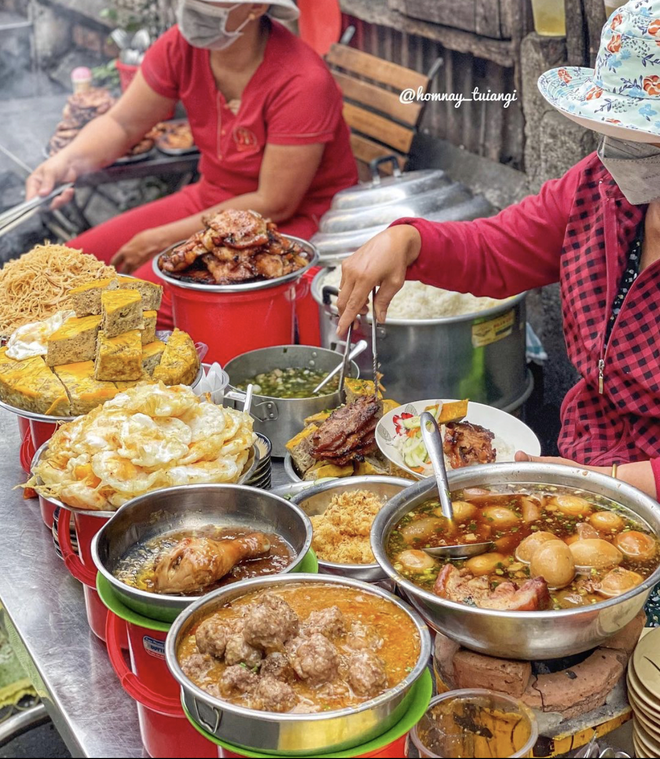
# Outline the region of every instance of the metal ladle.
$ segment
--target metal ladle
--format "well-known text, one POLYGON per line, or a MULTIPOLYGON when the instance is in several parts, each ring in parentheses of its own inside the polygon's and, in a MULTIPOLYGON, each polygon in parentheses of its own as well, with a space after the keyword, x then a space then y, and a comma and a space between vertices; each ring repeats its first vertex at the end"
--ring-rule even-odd
MULTIPOLYGON (((420 423, 422 438, 427 450, 432 464, 437 485, 438 494, 443 515, 450 523, 455 522, 444 458, 441 434, 436 420, 430 412, 424 411, 420 417, 420 423)), ((495 548, 494 542, 481 542, 462 545, 450 545, 434 547, 422 548, 423 551, 434 558, 463 559, 469 558, 489 552, 495 548)))

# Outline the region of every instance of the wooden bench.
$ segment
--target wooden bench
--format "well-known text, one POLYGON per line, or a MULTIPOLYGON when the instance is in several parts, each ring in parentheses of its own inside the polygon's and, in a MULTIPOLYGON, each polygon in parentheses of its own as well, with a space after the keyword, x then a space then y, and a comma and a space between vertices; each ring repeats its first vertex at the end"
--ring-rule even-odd
POLYGON ((355 49, 348 46, 346 33, 341 42, 332 45, 326 59, 335 80, 341 89, 344 97, 343 115, 351 130, 351 145, 362 177, 369 166, 388 166, 382 170, 391 173, 395 161, 388 164, 379 160, 394 155, 401 170, 405 168, 410 150, 422 116, 425 103, 417 100, 405 103, 400 100, 400 92, 408 89, 425 93, 443 61, 438 57, 428 73, 424 74, 355 49))

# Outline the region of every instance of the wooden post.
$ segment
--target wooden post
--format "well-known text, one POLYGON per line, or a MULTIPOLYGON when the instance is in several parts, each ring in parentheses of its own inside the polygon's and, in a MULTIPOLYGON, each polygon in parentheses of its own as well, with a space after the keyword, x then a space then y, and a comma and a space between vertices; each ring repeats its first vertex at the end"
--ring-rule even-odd
POLYGON ((588 38, 588 43, 589 65, 593 66, 595 62, 600 44, 602 29, 607 19, 603 0, 582 0, 584 9, 588 38))
POLYGON ((567 61, 569 65, 578 66, 585 66, 589 64, 587 52, 588 46, 588 36, 583 4, 583 0, 564 0, 565 4, 566 26, 567 54, 567 61))

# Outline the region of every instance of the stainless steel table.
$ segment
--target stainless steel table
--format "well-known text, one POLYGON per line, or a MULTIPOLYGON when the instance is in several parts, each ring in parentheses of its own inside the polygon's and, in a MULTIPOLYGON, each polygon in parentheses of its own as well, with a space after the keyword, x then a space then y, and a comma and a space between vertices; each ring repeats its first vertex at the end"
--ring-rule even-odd
MULTIPOLYGON (((91 633, 87 622, 81 586, 69 573, 55 552, 51 535, 42 522, 36 500, 24 501, 21 490, 12 489, 26 479, 18 460, 20 441, 16 417, 0 410, 0 623, 4 624, 16 652, 71 753, 79 757, 146 757, 140 738, 135 703, 123 690, 108 660, 104 645, 91 633)), ((286 482, 283 466, 277 462, 273 472, 273 486, 286 482)))

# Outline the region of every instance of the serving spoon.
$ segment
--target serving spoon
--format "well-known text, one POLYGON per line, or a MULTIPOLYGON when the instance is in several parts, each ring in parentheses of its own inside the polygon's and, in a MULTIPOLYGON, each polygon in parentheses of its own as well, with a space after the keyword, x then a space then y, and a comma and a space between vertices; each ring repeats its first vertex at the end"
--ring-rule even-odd
MULTIPOLYGON (((441 434, 435 418, 430 412, 424 411, 420 417, 420 423, 422 438, 428 452, 434 472, 440 502, 443 515, 451 525, 454 521, 454 516, 444 458, 441 434)), ((481 542, 462 545, 460 544, 421 548, 424 552, 435 558, 445 558, 456 560, 469 558, 483 554, 493 550, 495 546, 493 542, 481 542)))

